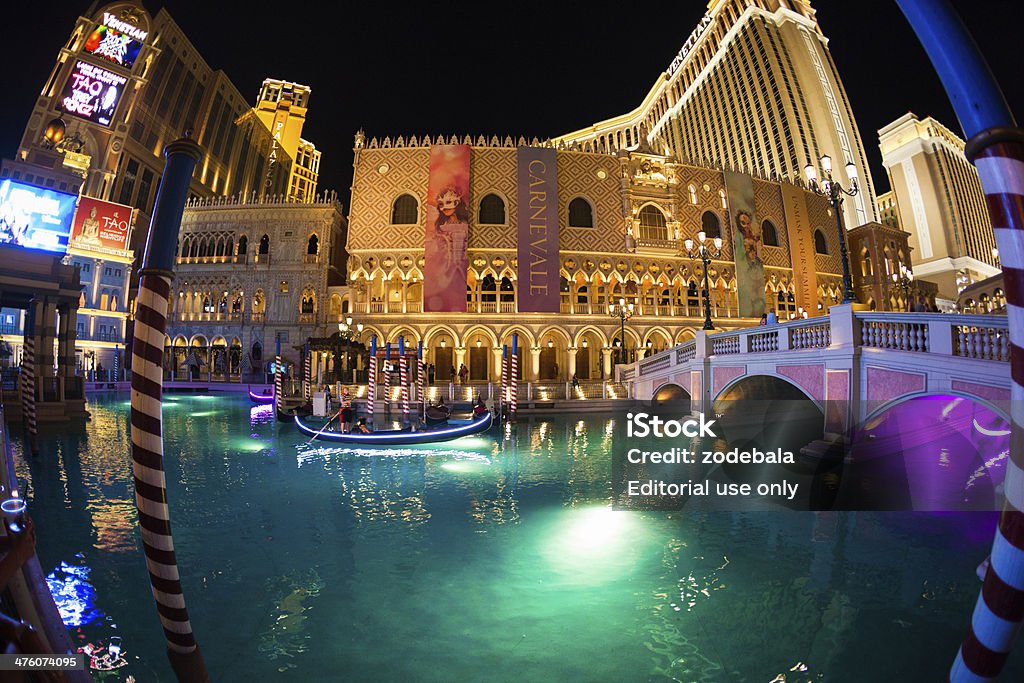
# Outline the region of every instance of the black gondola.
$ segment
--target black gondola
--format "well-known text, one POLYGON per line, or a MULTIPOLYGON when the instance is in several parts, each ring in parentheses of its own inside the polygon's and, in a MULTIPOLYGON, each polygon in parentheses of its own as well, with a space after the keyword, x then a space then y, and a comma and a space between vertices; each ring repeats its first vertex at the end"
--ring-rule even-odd
POLYGON ((487 431, 493 424, 493 415, 489 411, 480 414, 464 424, 451 424, 439 428, 420 431, 402 430, 386 430, 366 433, 360 432, 341 433, 317 429, 305 424, 298 415, 294 417, 294 423, 299 430, 312 438, 331 442, 380 447, 416 444, 425 444, 449 441, 487 431))

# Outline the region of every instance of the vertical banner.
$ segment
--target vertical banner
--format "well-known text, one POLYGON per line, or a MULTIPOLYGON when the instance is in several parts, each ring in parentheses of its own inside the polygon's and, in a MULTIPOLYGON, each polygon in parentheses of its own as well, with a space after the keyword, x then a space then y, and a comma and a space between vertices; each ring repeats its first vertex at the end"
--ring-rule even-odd
POLYGON ((552 148, 524 147, 518 147, 518 251, 518 311, 523 312, 559 312, 559 234, 556 150, 552 148))
POLYGON ((729 224, 731 228, 733 240, 739 312, 740 317, 759 318, 766 312, 765 301, 765 276, 762 258, 761 229, 755 213, 753 183, 751 176, 726 170, 724 174, 728 199, 729 224))
POLYGON ((435 145, 431 149, 425 235, 425 267, 423 290, 425 312, 466 312, 466 279, 468 268, 467 248, 469 209, 470 145, 435 145))
POLYGON ((796 304, 813 315, 817 308, 818 299, 816 266, 812 232, 805 200, 805 191, 793 184, 781 183, 781 189, 792 268, 796 293, 796 304))

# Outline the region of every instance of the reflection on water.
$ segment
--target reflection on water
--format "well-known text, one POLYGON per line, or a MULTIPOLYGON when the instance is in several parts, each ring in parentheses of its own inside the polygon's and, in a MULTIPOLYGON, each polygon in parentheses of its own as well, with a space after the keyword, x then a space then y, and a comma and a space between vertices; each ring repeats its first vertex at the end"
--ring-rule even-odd
MULTIPOLYGON (((964 633, 979 588, 973 569, 988 551, 995 514, 611 512, 610 458, 616 419, 569 416, 507 425, 484 438, 383 452, 313 443, 245 398, 177 396, 165 417, 165 463, 176 545, 189 612, 213 680, 324 680, 325 670, 340 680, 445 681, 523 680, 796 682, 941 679, 964 633)), ((42 436, 40 457, 17 461, 40 532, 38 553, 79 645, 123 637, 129 655, 120 675, 147 681, 172 681, 138 538, 128 439, 128 413, 122 399, 95 397, 84 435, 42 436)), ((997 425, 979 419, 978 438, 1004 439, 997 425)), ((1007 680, 1024 677, 1020 653, 1008 663, 1007 680)))

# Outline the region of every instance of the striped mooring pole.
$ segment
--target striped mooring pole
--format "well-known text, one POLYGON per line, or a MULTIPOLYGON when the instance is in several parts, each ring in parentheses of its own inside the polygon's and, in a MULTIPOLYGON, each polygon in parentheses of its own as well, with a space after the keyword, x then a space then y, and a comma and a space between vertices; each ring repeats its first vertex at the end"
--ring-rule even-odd
POLYGON ((33 324, 29 327, 32 331, 27 333, 24 338, 22 360, 22 401, 23 421, 29 449, 33 455, 38 454, 38 432, 36 402, 35 352, 34 337, 29 335, 34 334, 35 323, 33 315, 33 324))
POLYGON ((171 530, 165 475, 162 430, 162 362, 168 304, 179 230, 192 174, 203 153, 199 145, 186 137, 165 146, 166 165, 158 193, 141 267, 132 345, 131 416, 132 454, 138 518, 152 591, 164 632, 169 660, 179 682, 209 682, 204 661, 193 633, 185 603, 171 530))
POLYGON ((384 410, 386 418, 390 413, 390 385, 391 377, 390 356, 391 346, 390 342, 385 342, 385 349, 384 376, 384 410))
POLYGON ((275 350, 274 373, 275 392, 274 397, 275 414, 280 411, 283 400, 283 379, 281 369, 282 364, 280 346, 281 348, 280 336, 278 335, 276 339, 275 350))
POLYGON ((377 339, 376 335, 371 335, 370 352, 368 374, 367 409, 368 420, 372 425, 375 407, 376 397, 377 371, 377 339))
POLYGON ((405 346, 404 337, 400 336, 398 341, 399 347, 400 388, 400 392, 403 416, 403 421, 408 421, 410 409, 410 402, 408 378, 408 359, 405 352, 405 346))
POLYGON ((1011 445, 1004 485, 1005 499, 982 588, 966 635, 949 672, 950 683, 973 683, 996 680, 1004 666, 1024 619, 1024 413, 1018 407, 1024 399, 1024 132, 1016 123, 999 87, 968 30, 948 0, 897 0, 932 62, 950 98, 967 138, 965 154, 977 167, 995 235, 1005 283, 1010 351, 1011 399, 1011 445))
POLYGON ((424 391, 425 389, 425 365, 423 361, 423 343, 421 339, 418 344, 417 353, 417 397, 421 405, 421 412, 425 418, 426 399, 424 391))
POLYGON ((312 366, 309 345, 309 341, 307 340, 304 351, 304 385, 303 390, 304 394, 304 398, 307 402, 311 399, 312 371, 312 366))
POLYGON ((510 393, 510 404, 509 402, 510 417, 515 418, 517 412, 518 390, 518 334, 513 333, 510 363, 510 375, 509 379, 510 393))
POLYGON ((508 400, 508 345, 502 345, 501 373, 500 384, 499 407, 499 414, 502 414, 504 406, 508 400))

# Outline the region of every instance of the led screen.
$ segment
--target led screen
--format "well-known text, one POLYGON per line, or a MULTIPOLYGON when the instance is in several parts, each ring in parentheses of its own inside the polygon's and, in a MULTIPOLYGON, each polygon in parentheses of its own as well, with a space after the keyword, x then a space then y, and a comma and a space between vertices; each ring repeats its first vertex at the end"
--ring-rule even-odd
POLYGON ((86 62, 78 61, 68 79, 62 93, 62 104, 65 112, 101 125, 108 126, 111 122, 127 81, 127 77, 123 76, 86 62))
POLYGON ((102 58, 129 69, 134 65, 142 46, 141 42, 128 35, 101 24, 89 35, 84 47, 86 53, 102 58))
POLYGON ((76 195, 31 186, 8 179, 0 180, 0 245, 37 249, 61 253, 66 252, 76 200, 76 195))

